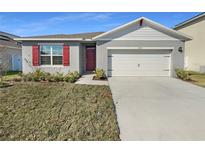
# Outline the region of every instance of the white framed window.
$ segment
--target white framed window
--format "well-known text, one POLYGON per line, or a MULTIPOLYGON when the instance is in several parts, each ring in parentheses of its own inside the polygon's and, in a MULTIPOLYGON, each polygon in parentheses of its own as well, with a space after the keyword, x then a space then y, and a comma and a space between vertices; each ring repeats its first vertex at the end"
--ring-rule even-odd
POLYGON ((40 59, 41 65, 61 65, 64 63, 62 62, 63 56, 63 46, 61 45, 44 45, 40 46, 40 59))

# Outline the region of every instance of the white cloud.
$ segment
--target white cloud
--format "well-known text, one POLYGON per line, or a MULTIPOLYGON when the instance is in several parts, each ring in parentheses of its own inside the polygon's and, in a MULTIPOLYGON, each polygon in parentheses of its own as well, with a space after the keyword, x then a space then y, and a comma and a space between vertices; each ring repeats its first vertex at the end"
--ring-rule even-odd
POLYGON ((70 21, 79 20, 88 21, 92 20, 97 21, 105 21, 110 19, 112 15, 112 13, 86 13, 70 14, 71 13, 63 15, 53 17, 49 19, 48 18, 48 22, 55 22, 70 21))
MULTIPOLYGON (((55 26, 61 24, 69 22, 73 22, 84 21, 82 22, 94 21, 97 23, 103 23, 111 19, 112 17, 112 13, 67 13, 65 14, 56 16, 46 19, 33 22, 29 23, 25 22, 25 21, 20 24, 19 26, 15 28, 12 32, 13 33, 20 35, 32 35, 35 33, 42 32, 42 31, 55 26)), ((103 27, 105 27, 104 25, 103 27)), ((107 25, 106 27, 108 27, 107 25)))

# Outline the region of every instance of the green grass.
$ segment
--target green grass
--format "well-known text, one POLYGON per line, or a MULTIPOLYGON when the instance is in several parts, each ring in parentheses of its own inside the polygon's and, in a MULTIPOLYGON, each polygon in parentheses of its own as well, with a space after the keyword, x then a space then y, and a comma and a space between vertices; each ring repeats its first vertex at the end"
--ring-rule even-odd
POLYGON ((0 90, 0 140, 119 140, 119 132, 111 93, 108 86, 98 86, 80 85, 65 83, 20 83, 8 88, 4 88, 0 90))
POLYGON ((205 74, 196 75, 194 74, 195 75, 190 75, 190 77, 193 83, 202 87, 205 87, 205 74))
POLYGON ((8 71, 4 77, 3 75, 3 79, 8 81, 9 80, 17 79, 21 78, 19 74, 22 72, 16 71, 8 71))
POLYGON ((202 87, 205 87, 205 74, 203 73, 198 72, 194 71, 187 71, 191 80, 192 83, 202 87))
POLYGON ((195 72, 197 71, 185 70, 181 69, 177 69, 175 70, 178 77, 183 80, 188 81, 196 85, 203 87, 205 87, 205 73, 195 72))

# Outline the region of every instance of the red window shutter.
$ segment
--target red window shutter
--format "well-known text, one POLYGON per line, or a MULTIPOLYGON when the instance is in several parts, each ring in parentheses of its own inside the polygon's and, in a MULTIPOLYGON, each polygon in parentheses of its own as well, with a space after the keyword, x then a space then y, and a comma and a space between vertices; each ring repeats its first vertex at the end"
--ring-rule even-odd
POLYGON ((65 66, 69 66, 70 64, 70 47, 68 45, 64 45, 63 50, 63 65, 65 66))
POLYGON ((39 46, 32 46, 32 58, 33 66, 39 66, 39 46))

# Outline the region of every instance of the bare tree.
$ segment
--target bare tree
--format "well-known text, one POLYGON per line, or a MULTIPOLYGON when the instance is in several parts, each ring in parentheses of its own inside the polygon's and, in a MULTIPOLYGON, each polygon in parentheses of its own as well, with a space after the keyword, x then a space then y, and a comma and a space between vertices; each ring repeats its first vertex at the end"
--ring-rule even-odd
POLYGON ((0 81, 3 81, 3 77, 7 72, 9 69, 10 64, 9 66, 10 63, 9 60, 9 54, 5 51, 7 51, 7 47, 5 46, 0 46, 0 81))

